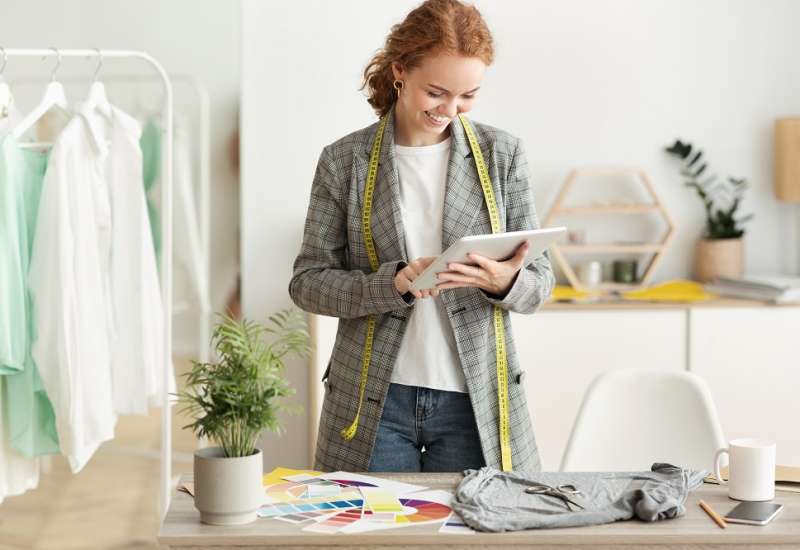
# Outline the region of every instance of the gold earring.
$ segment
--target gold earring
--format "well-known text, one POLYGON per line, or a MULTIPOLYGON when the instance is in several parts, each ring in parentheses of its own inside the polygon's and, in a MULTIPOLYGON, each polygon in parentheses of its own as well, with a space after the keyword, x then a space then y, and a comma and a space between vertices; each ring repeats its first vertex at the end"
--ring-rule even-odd
POLYGON ((397 93, 398 98, 404 86, 404 82, 400 80, 396 79, 395 79, 393 83, 393 86, 397 93))

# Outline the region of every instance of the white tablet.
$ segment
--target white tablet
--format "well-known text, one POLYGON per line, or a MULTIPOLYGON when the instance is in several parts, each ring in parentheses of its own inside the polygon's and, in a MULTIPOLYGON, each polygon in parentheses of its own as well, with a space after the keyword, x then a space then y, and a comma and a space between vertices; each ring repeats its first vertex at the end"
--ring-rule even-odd
POLYGON ((454 243, 434 260, 410 285, 411 290, 421 290, 434 288, 438 282, 437 277, 438 273, 447 271, 447 265, 452 262, 456 263, 475 264, 468 258, 467 253, 475 253, 494 260, 504 260, 510 258, 521 244, 527 240, 529 247, 524 264, 528 264, 543 253, 546 248, 567 232, 565 227, 550 228, 463 237, 454 243))

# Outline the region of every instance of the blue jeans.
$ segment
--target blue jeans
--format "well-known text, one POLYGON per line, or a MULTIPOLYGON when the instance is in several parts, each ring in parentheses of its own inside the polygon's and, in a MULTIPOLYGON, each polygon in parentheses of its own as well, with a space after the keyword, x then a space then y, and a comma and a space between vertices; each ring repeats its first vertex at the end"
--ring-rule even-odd
POLYGON ((387 394, 368 471, 376 472, 461 472, 466 469, 479 468, 485 465, 479 436, 469 395, 465 393, 445 391, 391 383, 387 394))

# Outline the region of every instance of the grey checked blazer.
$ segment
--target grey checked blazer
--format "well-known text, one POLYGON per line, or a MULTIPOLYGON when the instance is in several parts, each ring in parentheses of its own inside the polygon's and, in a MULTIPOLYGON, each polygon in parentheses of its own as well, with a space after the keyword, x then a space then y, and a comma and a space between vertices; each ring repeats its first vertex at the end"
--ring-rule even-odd
MULTIPOLYGON (((340 318, 334 348, 325 377, 325 394, 319 426, 314 468, 321 470, 367 471, 395 361, 414 302, 413 295, 400 296, 392 281, 407 260, 399 202, 399 180, 395 160, 393 112, 388 113, 374 197, 371 229, 381 268, 372 273, 362 237, 361 221, 362 201, 371 149, 378 122, 348 135, 323 149, 314 177, 301 250, 296 259, 289 289, 293 302, 306 311, 340 318), (350 442, 342 438, 340 431, 350 425, 357 411, 363 348, 368 315, 378 315, 372 357, 357 433, 350 442)), ((501 468, 494 331, 492 327, 493 304, 504 310, 509 372, 509 417, 513 470, 539 471, 540 463, 521 378, 523 374, 516 355, 508 312, 533 313, 550 294, 555 280, 548 257, 544 255, 519 272, 509 292, 501 299, 474 288, 448 289, 440 294, 452 327, 471 399, 486 464, 501 468)), ((502 130, 472 122, 490 174, 504 231, 531 229, 539 226, 530 190, 526 159, 519 140, 502 130)), ((442 250, 462 236, 491 233, 490 221, 478 175, 464 130, 456 117, 449 126, 452 138, 443 215, 442 250)))

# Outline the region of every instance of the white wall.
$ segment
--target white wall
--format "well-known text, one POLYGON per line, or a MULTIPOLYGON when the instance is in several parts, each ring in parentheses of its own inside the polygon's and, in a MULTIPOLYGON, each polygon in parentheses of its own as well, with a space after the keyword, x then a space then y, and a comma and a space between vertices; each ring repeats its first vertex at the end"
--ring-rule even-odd
MULTIPOLYGON (((211 203, 212 207, 211 260, 212 306, 220 311, 235 285, 238 268, 238 180, 229 163, 227 140, 237 127, 240 79, 240 3, 188 0, 126 2, 99 0, 82 0, 78 2, 63 2, 59 0, 3 0, 0 15, 0 46, 8 48, 36 47, 127 49, 145 50, 158 59, 168 72, 191 75, 208 89, 211 107, 211 203)), ((15 78, 31 76, 47 76, 54 63, 52 57, 45 62, 33 58, 9 60, 4 76, 10 83, 21 106, 32 106, 42 94, 42 86, 14 85, 15 78)), ((174 325, 177 350, 191 352, 196 344, 196 311, 189 311, 175 317, 174 325)), ((115 60, 104 63, 101 76, 125 73, 152 75, 152 68, 140 61, 115 60)), ((91 76, 96 60, 65 59, 58 76, 91 76)), ((176 113, 196 118, 191 88, 175 84, 176 113)), ((158 86, 141 85, 141 106, 156 108, 160 103, 158 86)), ((66 85, 70 100, 79 100, 85 97, 87 85, 66 85)), ((108 91, 111 101, 123 93, 118 85, 109 84, 108 91)), ((180 280, 176 280, 176 295, 181 292, 180 280)))
MULTIPOLYGON (((488 21, 497 42, 496 62, 487 75, 472 118, 506 129, 523 138, 529 156, 534 193, 540 214, 543 218, 568 170, 577 166, 604 164, 640 165, 646 169, 678 225, 675 241, 656 274, 656 280, 689 276, 693 246, 703 224, 702 205, 677 179, 677 167, 662 151, 677 136, 700 143, 717 172, 747 177, 753 185, 742 210, 756 214, 747 228, 747 269, 751 271, 786 271, 795 269, 797 239, 788 234, 792 213, 774 200, 771 189, 771 135, 773 118, 800 113, 800 41, 793 29, 800 18, 800 2, 785 0, 653 0, 481 1, 476 2, 488 21)), ((290 304, 287 289, 292 263, 299 246, 310 186, 321 147, 374 121, 373 113, 358 90, 361 72, 374 50, 380 47, 390 26, 401 19, 418 1, 370 2, 366 0, 304 1, 273 3, 245 0, 242 11, 243 132, 242 247, 244 309, 247 315, 259 318, 290 304)), ((269 436, 264 445, 268 462, 302 465, 307 455, 306 418, 289 417, 286 424, 292 435, 279 440, 269 436)), ((303 364, 293 364, 291 375, 302 404, 308 382, 303 364)))

